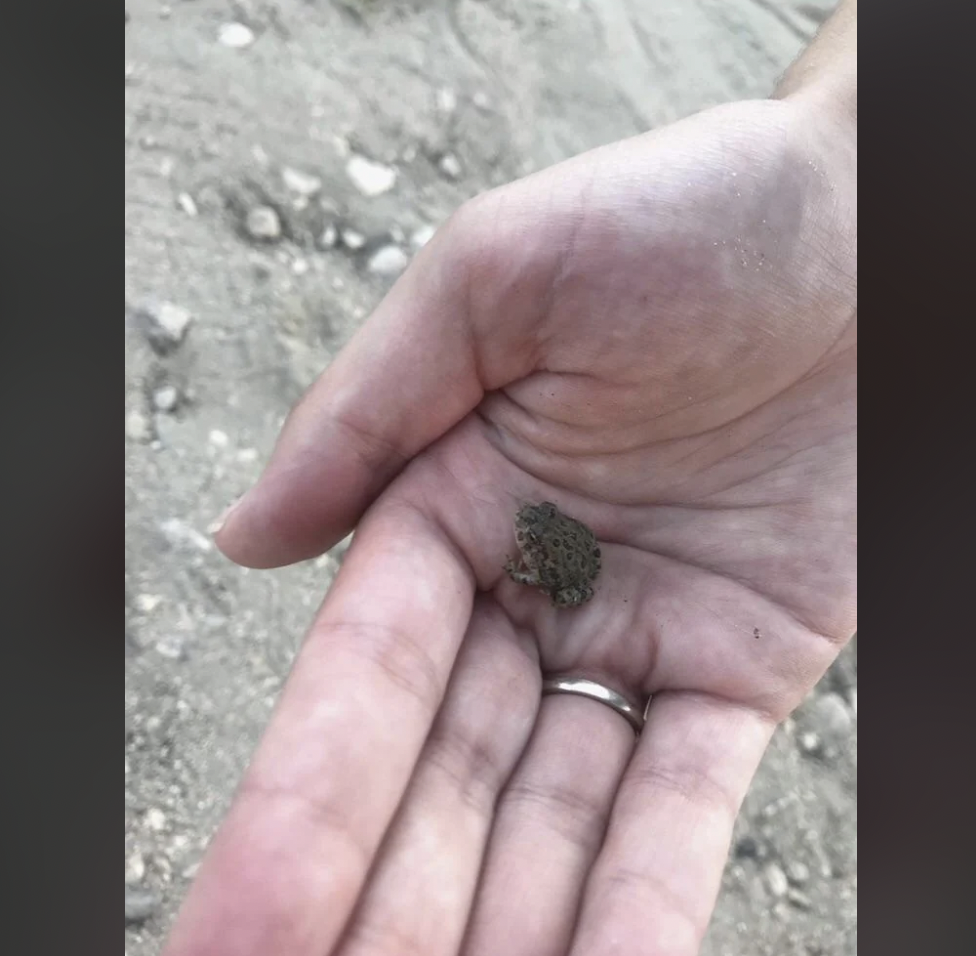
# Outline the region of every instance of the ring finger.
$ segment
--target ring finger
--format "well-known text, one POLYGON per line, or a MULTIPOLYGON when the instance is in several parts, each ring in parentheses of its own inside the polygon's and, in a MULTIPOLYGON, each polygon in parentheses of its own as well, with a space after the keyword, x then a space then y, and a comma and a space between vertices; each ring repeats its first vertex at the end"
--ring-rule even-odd
POLYGON ((618 784, 635 748, 634 732, 623 717, 598 702, 567 696, 545 697, 534 733, 524 757, 500 803, 482 882, 465 947, 464 956, 563 956, 570 945, 579 904, 588 872, 600 849, 618 784))

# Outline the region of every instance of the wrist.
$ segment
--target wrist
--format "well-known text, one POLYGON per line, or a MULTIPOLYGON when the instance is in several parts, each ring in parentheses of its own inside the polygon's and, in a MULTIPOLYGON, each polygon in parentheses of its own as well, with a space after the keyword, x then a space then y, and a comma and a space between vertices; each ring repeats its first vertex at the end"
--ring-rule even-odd
POLYGON ((844 133, 856 143, 857 113, 857 0, 844 0, 832 19, 828 21, 817 38, 786 74, 775 92, 775 98, 789 100, 819 117, 821 121, 844 133))

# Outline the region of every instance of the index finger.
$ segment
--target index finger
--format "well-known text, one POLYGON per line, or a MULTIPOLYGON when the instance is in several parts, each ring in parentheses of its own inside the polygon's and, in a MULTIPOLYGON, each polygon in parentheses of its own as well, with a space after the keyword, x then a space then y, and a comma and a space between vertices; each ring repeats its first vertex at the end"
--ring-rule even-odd
MULTIPOLYGON (((361 514, 410 459, 439 438, 477 406, 486 391, 519 376, 525 361, 523 335, 528 325, 509 310, 508 322, 493 325, 490 346, 485 347, 472 309, 470 286, 474 274, 525 268, 519 263, 504 265, 512 257, 498 254, 498 241, 483 201, 458 213, 422 252, 332 364, 313 385, 289 416, 268 466, 257 485, 227 515, 216 539, 222 550, 238 563, 254 567, 279 566, 318 555, 353 529, 361 514)), ((523 313, 532 312, 539 296, 522 297, 523 313)))
POLYGON ((474 585, 471 572, 434 521, 406 504, 382 504, 365 522, 307 638, 277 711, 225 823, 215 839, 170 940, 166 956, 266 956, 272 952, 298 956, 323 956, 336 943, 350 914, 379 845, 401 799, 441 701, 471 613, 474 585))

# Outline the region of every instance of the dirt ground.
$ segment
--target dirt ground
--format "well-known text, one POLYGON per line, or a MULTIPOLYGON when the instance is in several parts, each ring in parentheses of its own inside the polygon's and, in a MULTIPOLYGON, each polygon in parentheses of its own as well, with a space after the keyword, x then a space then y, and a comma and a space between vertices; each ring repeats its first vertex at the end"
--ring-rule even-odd
MULTIPOLYGON (((125 36, 125 782, 126 954, 158 954, 164 934, 269 714, 299 640, 340 560, 337 553, 293 569, 256 573, 233 567, 212 548, 207 531, 217 514, 255 479, 289 406, 342 346, 412 253, 459 203, 478 192, 592 147, 663 124, 716 102, 765 94, 832 6, 823 0, 173 0, 127 0, 125 36)), ((851 956, 857 952, 857 680, 855 644, 775 740, 747 802, 704 956, 851 956)))

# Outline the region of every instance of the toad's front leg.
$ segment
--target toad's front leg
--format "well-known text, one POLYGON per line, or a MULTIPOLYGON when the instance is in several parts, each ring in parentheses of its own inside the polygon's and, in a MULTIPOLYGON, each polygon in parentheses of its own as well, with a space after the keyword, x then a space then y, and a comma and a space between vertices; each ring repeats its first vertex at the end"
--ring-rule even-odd
POLYGON ((505 565, 505 569, 511 579, 517 583, 529 586, 539 586, 540 580, 537 572, 533 571, 532 572, 520 569, 520 565, 509 559, 505 565))

